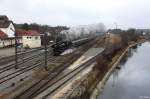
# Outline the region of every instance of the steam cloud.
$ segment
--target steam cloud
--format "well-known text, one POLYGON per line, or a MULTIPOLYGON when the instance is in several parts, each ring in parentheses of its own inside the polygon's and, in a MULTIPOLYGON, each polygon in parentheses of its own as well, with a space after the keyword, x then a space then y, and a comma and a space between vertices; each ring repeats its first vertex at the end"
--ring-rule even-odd
POLYGON ((76 26, 77 27, 72 27, 68 30, 65 30, 60 33, 63 34, 67 36, 66 38, 73 40, 74 39, 85 37, 91 35, 95 35, 93 34, 100 33, 98 34, 103 33, 106 31, 106 28, 104 24, 103 23, 100 23, 96 24, 84 25, 76 26))

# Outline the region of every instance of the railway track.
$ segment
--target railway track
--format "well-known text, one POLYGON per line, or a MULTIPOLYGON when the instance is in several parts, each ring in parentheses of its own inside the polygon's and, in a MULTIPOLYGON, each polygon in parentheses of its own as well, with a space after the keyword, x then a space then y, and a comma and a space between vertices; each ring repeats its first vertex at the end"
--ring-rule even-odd
POLYGON ((32 69, 33 69, 41 64, 43 62, 38 62, 37 64, 36 62, 33 64, 28 66, 28 67, 20 69, 12 73, 6 75, 2 77, 0 77, 0 84, 1 84, 13 78, 26 72, 32 69))
MULTIPOLYGON (((39 59, 34 60, 34 63, 33 60, 31 60, 31 59, 27 61, 28 63, 29 64, 24 67, 22 67, 22 68, 15 71, 11 73, 8 73, 8 74, 1 77, 0 78, 0 84, 5 83, 5 82, 10 80, 17 76, 18 76, 29 71, 30 70, 31 70, 43 64, 44 64, 44 60, 40 61, 42 60, 39 61, 39 59)), ((40 57, 40 58, 44 58, 44 55, 40 57)), ((52 57, 48 57, 48 59, 47 60, 51 58, 52 57)), ((4 73, 3 71, 1 74, 4 73)), ((36 58, 31 58, 34 59, 36 58)))
POLYGON ((14 98, 15 99, 31 99, 35 97, 39 99, 45 98, 47 97, 58 89, 67 82, 80 72, 82 71, 95 61, 98 56, 97 56, 93 58, 92 59, 85 63, 80 66, 79 66, 73 70, 69 72, 64 74, 61 71, 60 73, 52 77, 47 78, 49 77, 44 78, 39 82, 35 84, 35 85, 31 87, 27 90, 22 93, 14 98), (45 95, 45 91, 50 92, 46 94, 45 95), (56 79, 57 78, 55 77, 59 75, 62 75, 60 76, 56 79), (46 82, 43 82, 44 81, 46 82))
MULTIPOLYGON (((44 54, 44 50, 43 52, 38 52, 36 55, 36 53, 32 55, 31 55, 28 57, 22 56, 22 59, 20 56, 18 59, 18 66, 22 64, 24 64, 30 60, 38 57, 44 54)), ((3 66, 2 64, 0 67, 0 75, 1 73, 14 68, 16 64, 15 63, 14 61, 13 63, 7 64, 3 66)), ((52 51, 50 50, 49 49, 48 54, 50 53, 51 55, 52 51)), ((40 50, 39 48, 38 50, 40 50)), ((37 50, 37 49, 36 48, 36 50, 37 50)), ((41 51, 42 51, 42 50, 41 49, 41 51)), ((31 52, 31 51, 30 50, 30 52, 31 52)))
MULTIPOLYGON (((19 53, 18 54, 18 58, 21 58, 21 56, 27 56, 31 54, 36 53, 39 51, 44 50, 44 48, 43 47, 39 47, 41 48, 34 49, 27 51, 19 53)), ((0 65, 3 65, 9 63, 7 62, 11 62, 15 60, 15 55, 10 56, 1 58, 0 59, 0 65)), ((53 45, 49 45, 48 48, 49 48, 53 45)))
MULTIPOLYGON (((28 66, 28 67, 20 69, 20 70, 14 72, 4 76, 0 78, 0 87, 1 85, 0 90, 2 90, 12 85, 13 84, 14 84, 18 81, 25 78, 26 77, 30 77, 32 74, 32 72, 34 69, 42 67, 44 63, 44 59, 43 61, 39 61, 34 63, 33 64, 28 66)), ((50 59, 52 58, 47 58, 50 59)))
MULTIPOLYGON (((31 60, 31 57, 27 59, 29 60, 26 61, 26 64, 22 66, 21 64, 20 67, 20 68, 16 70, 17 69, 12 70, 14 69, 10 70, 6 70, 12 68, 12 67, 7 68, 4 72, 4 69, 2 72, 1 70, 0 81, 0 90, 2 90, 16 83, 17 81, 14 80, 17 79, 18 81, 23 79, 27 77, 27 74, 29 78, 32 74, 32 72, 34 69, 42 67, 44 63, 44 56, 42 52, 40 56, 39 55, 35 55, 33 59, 33 56, 31 60), (36 57, 39 56, 38 58, 36 57)), ((52 59, 53 58, 49 56, 47 60, 48 60, 48 61, 52 59)), ((49 54, 52 54, 50 51, 49 54)))
MULTIPOLYGON (((34 59, 35 63, 33 63, 31 62, 34 62, 31 60, 37 57, 38 56, 40 56, 44 53, 41 53, 37 55, 34 55, 25 59, 23 63, 28 62, 28 63, 32 63, 32 64, 26 65, 28 64, 25 65, 27 66, 20 68, 22 69, 19 69, 11 73, 11 72, 7 74, 4 74, 4 76, 0 76, 0 84, 7 82, 12 79, 24 73, 37 67, 39 65, 35 65, 38 64, 34 59)), ((5 72, 11 69, 16 65, 14 64, 1 68, 0 69, 0 73, 1 75, 5 72)), ((21 65, 22 64, 21 60, 18 65, 21 65)), ((42 62, 40 61, 37 59, 38 62, 42 62)), ((42 58, 41 56, 40 58, 42 58)))
POLYGON ((44 90, 40 92, 39 90, 39 94, 38 92, 36 97, 35 95, 35 98, 39 98, 44 99, 48 97, 54 93, 56 91, 62 86, 66 84, 77 75, 81 72, 87 68, 89 67, 87 66, 81 66, 79 67, 65 75, 61 78, 59 79, 55 82, 48 86, 44 89, 42 89, 44 90))
MULTIPOLYGON (((22 68, 22 67, 25 67, 26 64, 28 64, 29 61, 33 60, 34 63, 34 60, 33 59, 37 58, 38 57, 40 60, 41 56, 43 57, 44 52, 41 52, 31 56, 30 57, 26 57, 22 59, 18 59, 18 66, 22 68), (23 65, 23 66, 20 65, 23 65), (25 64, 25 65, 24 64, 25 64)), ((5 72, 14 68, 16 64, 15 63, 13 63, 3 66, 0 67, 0 74, 2 74, 3 72, 5 72)), ((51 54, 53 52, 50 50, 48 53, 48 54, 51 54)))
MULTIPOLYGON (((95 41, 92 41, 92 43, 85 44, 84 46, 78 48, 78 50, 74 52, 71 56, 72 57, 70 57, 66 59, 67 63, 67 65, 65 62, 63 66, 59 66, 54 69, 53 71, 49 71, 49 74, 45 76, 41 79, 39 79, 35 82, 37 83, 32 84, 32 85, 27 87, 26 89, 25 87, 25 90, 21 92, 16 95, 14 95, 15 99, 27 99, 29 95, 29 98, 31 94, 31 98, 32 97, 36 96, 41 93, 45 90, 51 85, 48 84, 52 82, 50 81, 53 81, 56 77, 57 76, 61 73, 61 71, 65 70, 69 65, 70 64, 72 63, 70 62, 74 62, 77 58, 81 56, 81 53, 83 53, 87 50, 84 48, 88 48, 93 45, 95 41), (23 98, 24 96, 26 98, 23 98), (69 63, 68 61, 69 59, 69 63), (22 98, 20 98, 21 96, 22 98)), ((34 64, 33 62, 32 66, 28 66, 28 68, 22 68, 22 70, 21 71, 17 71, 9 74, 10 75, 5 75, 5 78, 3 75, 2 79, 0 76, 0 85, 4 85, 8 83, 9 82, 13 82, 12 80, 19 77, 19 79, 23 79, 23 78, 27 77, 26 74, 28 72, 33 70, 37 67, 42 66, 43 62, 38 60, 37 60, 38 62, 34 64), (42 63, 39 63, 40 62, 42 63), (24 75, 26 76, 23 76, 24 75)), ((31 60, 30 58, 27 62, 29 63, 30 59, 31 60)), ((51 60, 53 60, 52 58, 51 60)), ((29 76, 31 76, 30 74, 29 76)))
MULTIPOLYGON (((36 63, 31 66, 27 68, 23 69, 20 70, 7 75, 0 78, 0 84, 5 83, 14 78, 29 71, 30 70, 31 70, 41 65, 42 62, 38 63, 36 63)), ((43 63, 44 63, 44 62, 43 61, 43 63)))
POLYGON ((14 60, 15 58, 15 56, 8 56, 10 57, 6 57, 0 58, 0 65, 2 65, 14 60))
MULTIPOLYGON (((34 84, 28 88, 20 94, 19 95, 15 97, 15 99, 19 99, 20 95, 23 95, 28 94, 29 95, 30 91, 31 93, 36 91, 38 89, 43 86, 47 83, 53 79, 58 75, 60 74, 54 72, 56 72, 56 71, 60 73, 61 71, 65 70, 68 66, 69 65, 75 61, 77 59, 75 58, 73 60, 73 57, 75 57, 74 55, 72 58, 72 60, 66 64, 63 65, 65 66, 55 68, 55 70, 52 70, 54 71, 47 73, 49 74, 45 76, 34 84), (43 82, 44 80, 44 84, 43 82)), ((77 55, 75 56, 77 57, 77 55)))
MULTIPOLYGON (((43 92, 50 87, 56 85, 54 84, 65 78, 66 76, 71 74, 76 71, 80 68, 81 68, 85 67, 86 69, 87 64, 86 67, 83 63, 84 66, 80 66, 74 70, 64 75, 63 75, 62 71, 66 69, 68 64, 64 64, 67 66, 65 66, 61 69, 58 71, 58 73, 53 74, 52 72, 48 74, 49 75, 44 77, 36 83, 34 84, 30 87, 25 90, 16 96, 15 97, 14 99, 32 99, 32 98, 37 96, 39 94, 43 92), (57 75, 58 76, 61 75, 59 79, 56 79, 57 75)), ((92 60, 87 63, 88 65, 92 63, 92 60)), ((75 55, 74 53, 73 57, 77 57, 76 53, 75 55)), ((70 77, 76 76, 74 75, 70 77)), ((85 47, 88 45, 84 46, 85 47)), ((72 59, 71 57, 70 59, 72 59)))
MULTIPOLYGON (((18 63, 18 65, 24 64, 30 60, 38 57, 39 56, 40 56, 44 53, 38 53, 40 54, 33 55, 29 57, 22 59, 24 60, 19 60, 18 63)), ((10 64, 0 68, 0 74, 6 71, 14 68, 16 64, 15 63, 11 63, 13 64, 10 64)))
POLYGON ((40 92, 40 90, 38 94, 37 92, 37 94, 38 95, 33 98, 42 99, 46 99, 47 98, 55 92, 62 86, 66 84, 77 75, 81 72, 83 71, 96 61, 96 60, 99 55, 96 56, 88 61, 79 66, 73 70, 69 72, 65 75, 51 84, 51 85, 48 86, 40 92))

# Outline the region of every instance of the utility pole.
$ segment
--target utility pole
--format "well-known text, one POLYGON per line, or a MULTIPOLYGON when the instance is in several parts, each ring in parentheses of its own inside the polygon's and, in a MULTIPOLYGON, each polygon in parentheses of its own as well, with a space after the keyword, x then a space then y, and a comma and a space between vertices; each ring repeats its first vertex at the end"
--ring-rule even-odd
POLYGON ((115 29, 117 29, 117 27, 118 27, 116 22, 114 22, 115 26, 115 29))
POLYGON ((18 53, 17 47, 18 45, 17 41, 18 37, 16 31, 14 29, 10 28, 14 33, 15 37, 15 69, 18 69, 18 56, 17 51, 18 53))
POLYGON ((45 70, 47 70, 47 32, 44 32, 44 42, 45 54, 45 70))
POLYGON ((15 34, 15 61, 16 65, 15 63, 15 69, 18 69, 18 56, 17 51, 18 53, 17 46, 18 46, 17 39, 17 34, 14 30, 15 34))
POLYGON ((117 30, 118 26, 116 22, 114 22, 115 26, 115 29, 117 33, 117 30))

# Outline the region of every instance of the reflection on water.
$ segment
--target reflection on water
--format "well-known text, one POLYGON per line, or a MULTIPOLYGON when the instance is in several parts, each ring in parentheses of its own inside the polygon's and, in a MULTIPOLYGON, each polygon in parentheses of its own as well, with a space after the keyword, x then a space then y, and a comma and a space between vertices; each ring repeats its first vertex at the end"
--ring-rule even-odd
POLYGON ((141 44, 130 49, 123 59, 122 60, 119 65, 122 68, 119 70, 115 70, 110 77, 105 86, 102 94, 98 96, 98 99, 150 99, 150 43, 148 42, 141 44))
POLYGON ((118 65, 121 66, 123 66, 128 60, 128 58, 129 60, 131 56, 132 57, 134 53, 136 53, 139 46, 142 46, 139 44, 135 46, 134 46, 130 49, 128 51, 124 56, 118 65))

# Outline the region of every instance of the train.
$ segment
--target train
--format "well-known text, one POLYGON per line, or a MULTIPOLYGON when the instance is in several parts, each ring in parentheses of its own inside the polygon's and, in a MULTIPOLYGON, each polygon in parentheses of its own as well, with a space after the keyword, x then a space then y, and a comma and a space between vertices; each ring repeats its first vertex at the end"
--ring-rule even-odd
POLYGON ((67 40, 58 42, 52 45, 53 52, 54 56, 58 56, 63 52, 68 49, 72 47, 77 47, 88 42, 89 41, 90 41, 95 38, 84 38, 82 39, 81 39, 73 41, 69 41, 67 40))
POLYGON ((59 55, 67 49, 71 47, 72 47, 72 42, 70 41, 61 41, 59 42, 55 43, 57 44, 52 45, 53 51, 54 56, 58 56, 59 55))

